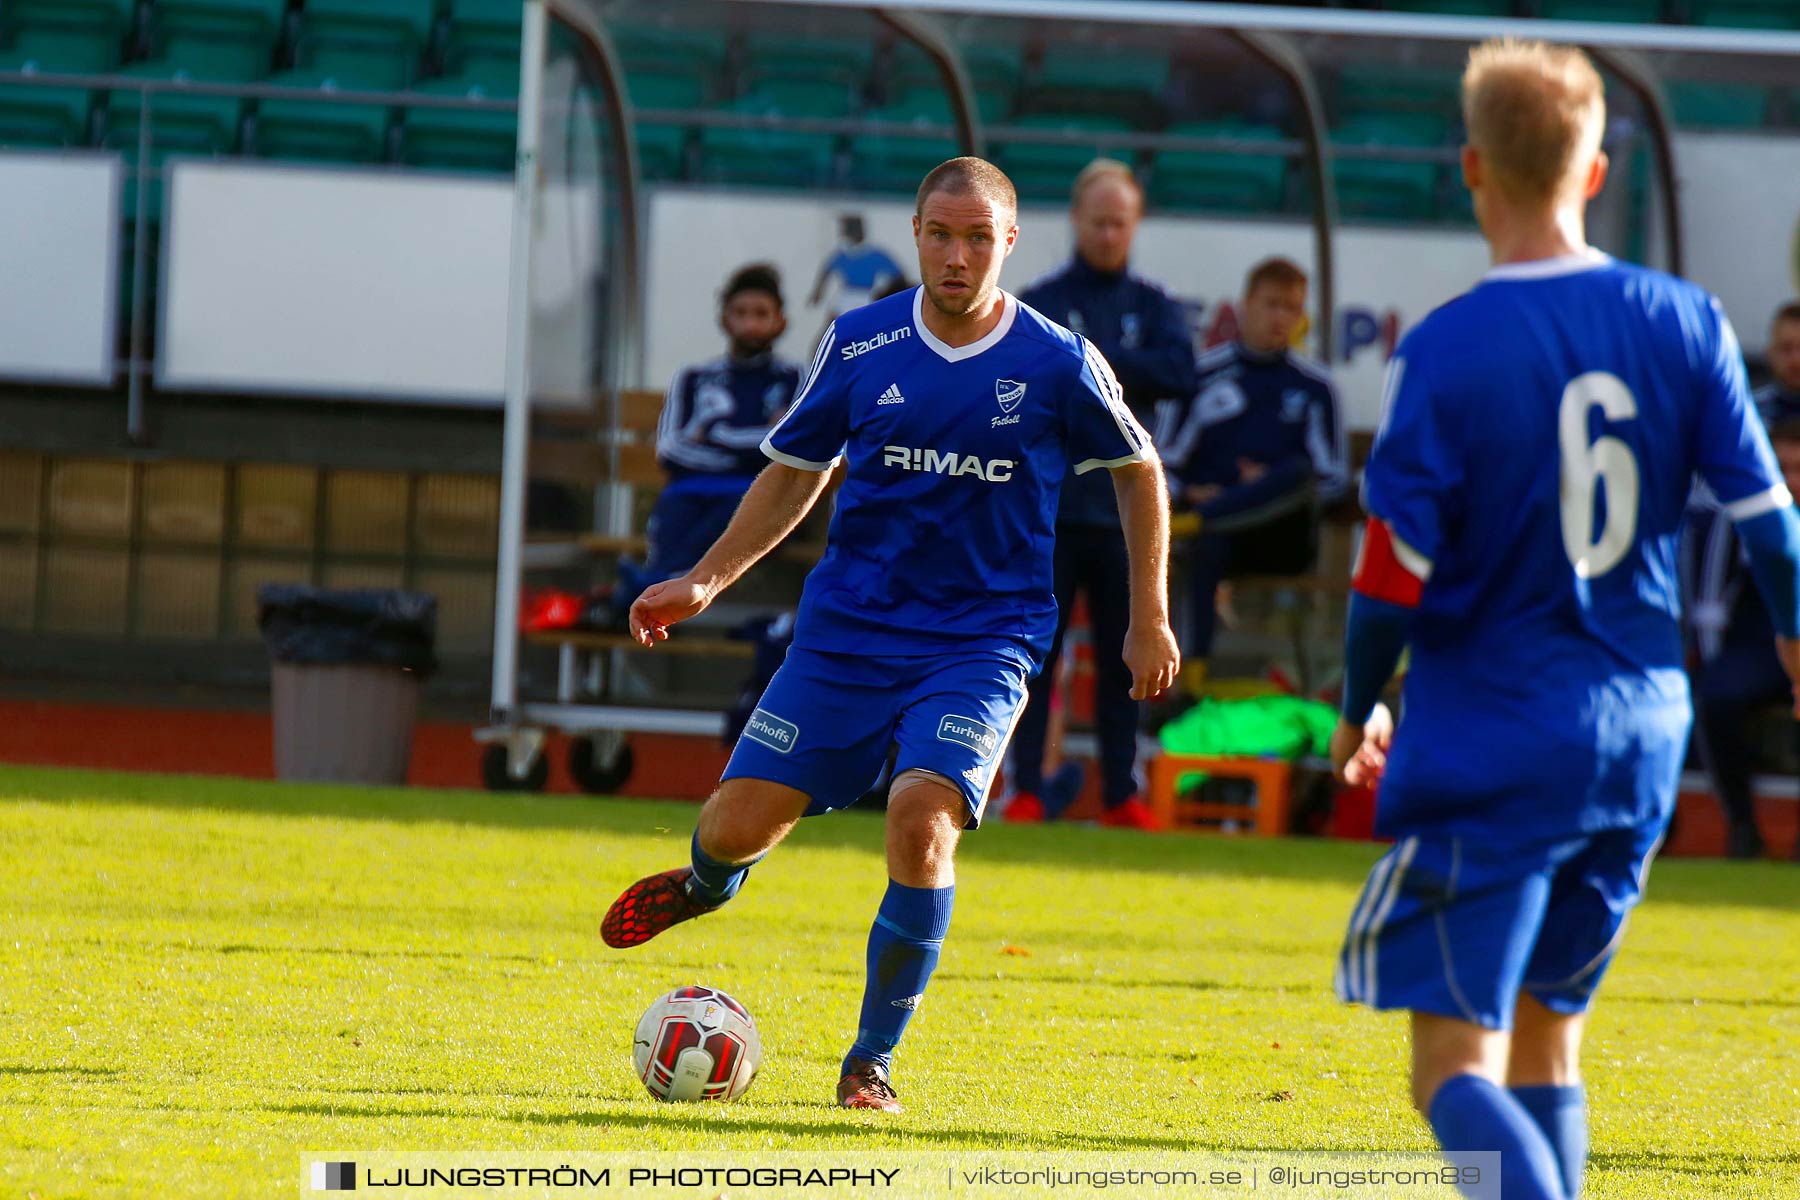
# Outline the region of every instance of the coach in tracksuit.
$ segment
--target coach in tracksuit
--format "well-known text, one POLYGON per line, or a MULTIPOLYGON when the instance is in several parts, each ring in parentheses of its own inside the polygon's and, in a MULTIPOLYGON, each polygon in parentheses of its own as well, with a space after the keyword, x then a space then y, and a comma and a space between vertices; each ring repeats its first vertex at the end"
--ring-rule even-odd
POLYGON ((1311 568, 1317 553, 1317 502, 1334 500, 1348 489, 1348 476, 1338 398, 1325 368, 1291 348, 1304 314, 1308 277, 1290 260, 1271 257, 1249 272, 1239 314, 1239 338, 1200 355, 1196 393, 1184 413, 1170 405, 1155 432, 1170 479, 1173 508, 1198 513, 1201 531, 1189 550, 1190 609, 1183 639, 1183 689, 1196 695, 1200 691, 1215 629, 1215 596, 1219 583, 1238 574, 1296 575, 1311 568))
MULTIPOLYGON (((1066 477, 1061 492, 1054 561, 1058 627, 1044 667, 1030 685, 1028 703, 1014 736, 1011 761, 1015 798, 1006 811, 1008 820, 1035 820, 1053 816, 1040 798, 1049 703, 1063 639, 1078 592, 1086 595, 1091 626, 1096 679, 1095 702, 1107 824, 1143 828, 1155 826, 1137 793, 1135 766, 1138 708, 1129 695, 1131 679, 1121 657, 1130 612, 1126 546, 1111 482, 1102 471, 1066 477)), ((1085 337, 1102 353, 1122 387, 1126 402, 1147 426, 1157 401, 1191 396, 1194 386, 1194 356, 1189 325, 1182 308, 1159 287, 1127 272, 1131 245, 1143 208, 1143 193, 1127 165, 1100 158, 1081 171, 1071 192, 1075 253, 1069 264, 1020 293, 1020 300, 1085 337)))

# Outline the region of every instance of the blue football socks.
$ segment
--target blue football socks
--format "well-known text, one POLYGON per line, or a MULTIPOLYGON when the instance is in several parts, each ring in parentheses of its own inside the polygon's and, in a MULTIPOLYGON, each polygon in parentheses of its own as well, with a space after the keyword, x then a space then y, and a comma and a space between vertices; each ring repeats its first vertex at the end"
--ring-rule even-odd
POLYGON ((914 888, 891 881, 871 929, 867 951, 867 975, 857 1038, 847 1057, 876 1063, 886 1069, 908 1022, 921 1001, 951 920, 955 886, 934 889, 914 888))
POLYGON ((1588 1131, 1584 1088, 1578 1084, 1570 1086, 1544 1085, 1509 1089, 1531 1116, 1547 1139, 1560 1164, 1565 1192, 1570 1200, 1575 1200, 1581 1191, 1588 1150, 1588 1131))
POLYGON ((736 895, 755 860, 739 864, 722 862, 709 856, 701 849, 697 829, 691 843, 693 879, 689 888, 689 895, 701 903, 713 907, 723 904, 736 895))
MULTIPOLYGON (((1499 1151, 1502 1157, 1500 1200, 1568 1200, 1557 1158, 1549 1142, 1526 1108, 1507 1090, 1480 1076, 1462 1073, 1441 1084, 1429 1106, 1428 1120, 1449 1160, 1460 1165, 1460 1152, 1499 1151)), ((1490 1200, 1495 1196, 1491 1187, 1464 1188, 1465 1195, 1490 1200)))

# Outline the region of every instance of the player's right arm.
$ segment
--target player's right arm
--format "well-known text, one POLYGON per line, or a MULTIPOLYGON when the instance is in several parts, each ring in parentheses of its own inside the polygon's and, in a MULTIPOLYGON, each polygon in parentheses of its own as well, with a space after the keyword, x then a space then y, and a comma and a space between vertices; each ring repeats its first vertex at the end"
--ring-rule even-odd
POLYGON ((1731 325, 1716 300, 1711 300, 1707 318, 1709 341, 1699 419, 1696 468, 1733 522, 1777 631, 1777 654, 1795 689, 1795 715, 1800 718, 1800 515, 1796 514, 1793 498, 1780 472, 1764 426, 1748 387, 1741 352, 1731 325))
POLYGON ((630 629, 635 639, 645 647, 667 638, 669 626, 697 615, 798 525, 826 488, 848 437, 848 365, 838 357, 835 322, 826 331, 795 401, 762 441, 762 450, 773 462, 758 475, 724 532, 688 574, 647 588, 630 608, 630 629))
POLYGON ((713 600, 790 533, 810 510, 829 481, 830 472, 804 470, 773 462, 756 477, 725 531, 688 574, 648 587, 630 607, 630 626, 633 637, 645 647, 667 638, 669 626, 703 612, 713 600))

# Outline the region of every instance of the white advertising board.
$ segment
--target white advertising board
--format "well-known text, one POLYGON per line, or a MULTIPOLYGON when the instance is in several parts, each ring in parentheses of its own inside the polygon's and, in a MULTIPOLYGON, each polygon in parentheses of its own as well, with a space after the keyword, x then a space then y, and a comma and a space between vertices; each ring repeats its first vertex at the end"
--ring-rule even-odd
POLYGON ((114 381, 121 229, 119 207, 123 162, 118 154, 0 152, 0 344, 0 376, 15 379, 104 386, 114 381))

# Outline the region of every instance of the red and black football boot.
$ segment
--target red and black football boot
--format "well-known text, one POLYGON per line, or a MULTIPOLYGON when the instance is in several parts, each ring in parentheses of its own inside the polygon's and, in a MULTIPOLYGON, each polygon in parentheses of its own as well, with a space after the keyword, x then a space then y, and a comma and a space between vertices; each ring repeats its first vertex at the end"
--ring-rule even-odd
POLYGON ((717 907, 701 904, 690 896, 686 885, 692 874, 691 867, 684 866, 643 878, 632 885, 613 902, 603 919, 602 936, 606 945, 613 948, 628 948, 642 944, 674 925, 712 911, 717 907))
POLYGON ((837 1087, 837 1102, 840 1107, 852 1109, 870 1109, 889 1112, 901 1112, 902 1108, 889 1081, 888 1071, 879 1064, 851 1057, 845 1062, 846 1072, 837 1087))

